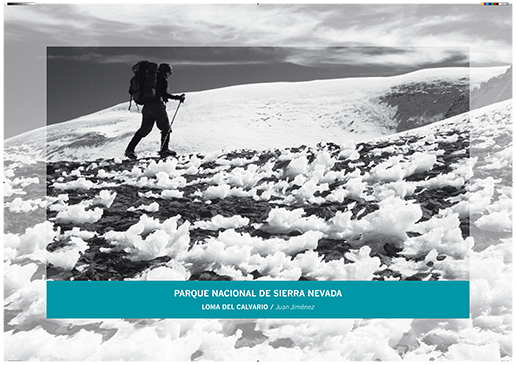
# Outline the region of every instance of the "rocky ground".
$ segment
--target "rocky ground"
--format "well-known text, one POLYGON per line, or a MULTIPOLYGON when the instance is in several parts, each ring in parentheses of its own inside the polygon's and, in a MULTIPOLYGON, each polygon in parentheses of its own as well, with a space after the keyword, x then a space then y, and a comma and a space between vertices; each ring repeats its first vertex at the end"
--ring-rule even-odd
MULTIPOLYGON (((205 162, 205 156, 181 156, 174 172, 184 179, 183 186, 174 189, 180 196, 170 198, 161 196, 164 190, 159 184, 155 172, 149 172, 149 166, 166 166, 175 162, 149 159, 136 162, 107 160, 51 163, 47 166, 47 196, 56 199, 63 193, 68 194, 67 206, 78 205, 85 201, 94 201, 104 186, 109 186, 109 192, 117 195, 109 208, 91 203, 86 211, 103 208, 103 214, 98 221, 79 223, 73 220, 56 219, 59 213, 51 204, 46 215, 62 233, 76 229, 96 233, 93 237, 84 240, 88 246, 72 269, 49 264, 47 274, 49 278, 61 280, 121 280, 134 277, 145 271, 164 265, 174 257, 165 255, 146 260, 134 260, 127 249, 115 249, 105 236, 109 231, 125 232, 138 223, 142 215, 161 222, 179 215, 178 226, 189 223, 189 249, 217 239, 222 232, 232 228, 239 234, 267 241, 273 239, 286 240, 306 233, 311 227, 271 231, 268 221, 271 211, 285 209, 291 212, 302 208, 305 220, 317 219, 325 223, 335 218, 337 212, 350 212, 350 222, 358 223, 379 210, 379 194, 374 192, 394 182, 412 186, 413 193, 403 197, 404 201, 420 208, 411 213, 419 217, 408 217, 409 223, 422 223, 459 203, 450 198, 465 196, 467 180, 461 185, 444 183, 426 188, 424 182, 453 172, 453 166, 469 159, 469 133, 449 130, 437 136, 438 142, 425 147, 424 136, 406 136, 399 139, 393 147, 388 141, 354 145, 353 156, 344 157, 342 146, 330 144, 316 148, 301 147, 278 151, 235 151, 205 162), (403 161, 411 161, 411 157, 420 150, 435 158, 435 163, 405 176, 372 178, 381 165, 399 157, 403 150, 403 161), (289 170, 293 162, 306 158, 306 166, 315 169, 319 166, 324 167, 325 176, 333 175, 313 187, 313 196, 308 195, 306 183, 296 183, 294 175, 289 170), (343 194, 341 199, 325 199, 338 189, 343 189, 354 175, 370 177, 368 183, 360 194, 343 194), (236 216, 247 220, 246 224, 236 228, 212 227, 195 227, 196 222, 210 221, 218 216, 230 219, 236 216), (213 197, 205 193, 222 186, 214 177, 222 172, 229 189, 243 189, 236 195, 222 193, 213 197), (82 178, 93 185, 76 188, 62 188, 62 184, 69 184, 82 178), (253 181, 242 188, 240 181, 228 181, 233 177, 246 172, 244 177, 253 181), (135 186, 135 179, 143 177, 157 180, 140 187, 135 186), (156 211, 142 209, 130 210, 131 207, 147 207, 156 203, 160 206, 156 211), (201 163, 194 173, 188 173, 194 158, 201 163), (270 174, 263 176, 264 165, 270 166, 270 174), (318 165, 316 159, 322 156, 327 159, 318 165), (273 185, 273 193, 269 196, 266 191, 273 185), (136 170, 135 177, 127 178, 136 170)), ((437 280, 443 276, 434 261, 428 260, 415 273, 407 274, 390 267, 393 259, 404 260, 414 265, 428 256, 427 250, 408 256, 403 254, 403 246, 398 237, 376 237, 371 257, 378 257, 381 265, 372 277, 356 279, 384 280, 384 278, 407 280, 437 280)), ((356 236, 371 233, 366 231, 345 236, 326 234, 319 238, 313 251, 325 262, 344 260, 344 264, 354 262, 345 255, 364 245, 364 239, 356 236)), ((189 280, 228 280, 233 278, 215 273, 216 270, 201 271, 191 267, 189 280)), ((71 245, 70 236, 59 236, 46 247, 49 252, 59 251, 71 245)), ((462 214, 457 220, 463 240, 469 236, 469 214, 462 214)), ((421 232, 407 230, 398 234, 409 238, 422 236, 421 232)), ((318 279, 307 271, 297 280, 318 279)), ((443 261, 451 255, 441 252, 433 260, 443 261)), ((255 269, 251 274, 257 279, 265 274, 255 269)), ((292 258, 309 250, 301 248, 292 254, 292 258)))

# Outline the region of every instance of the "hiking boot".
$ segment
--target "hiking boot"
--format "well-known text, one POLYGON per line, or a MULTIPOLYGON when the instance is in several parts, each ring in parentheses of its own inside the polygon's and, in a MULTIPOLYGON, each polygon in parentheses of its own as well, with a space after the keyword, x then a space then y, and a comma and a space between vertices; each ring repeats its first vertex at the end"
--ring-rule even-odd
POLYGON ((174 157, 178 154, 176 152, 169 149, 167 149, 159 152, 160 157, 164 158, 172 156, 173 157, 174 157))
POLYGON ((132 151, 128 150, 125 151, 125 156, 132 160, 136 160, 137 158, 136 154, 132 151))

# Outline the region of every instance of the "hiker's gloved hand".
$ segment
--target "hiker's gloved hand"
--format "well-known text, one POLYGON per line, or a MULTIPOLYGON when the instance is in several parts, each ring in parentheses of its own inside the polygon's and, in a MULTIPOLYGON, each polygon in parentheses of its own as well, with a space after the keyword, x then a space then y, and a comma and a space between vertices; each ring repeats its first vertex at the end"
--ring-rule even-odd
POLYGON ((185 99, 185 94, 184 93, 180 95, 180 100, 179 98, 180 102, 180 103, 184 103, 185 99))

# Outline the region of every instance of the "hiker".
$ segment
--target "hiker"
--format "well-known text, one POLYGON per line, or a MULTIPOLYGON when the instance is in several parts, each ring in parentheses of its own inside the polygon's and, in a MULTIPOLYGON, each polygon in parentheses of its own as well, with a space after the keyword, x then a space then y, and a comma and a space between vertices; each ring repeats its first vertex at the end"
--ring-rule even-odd
POLYGON ((172 95, 168 93, 168 79, 172 74, 172 68, 169 64, 163 63, 159 65, 157 72, 156 95, 154 98, 145 100, 142 110, 142 123, 140 129, 135 134, 129 143, 125 152, 125 156, 131 159, 136 159, 135 148, 142 138, 146 137, 151 131, 155 121, 161 132, 161 147, 159 153, 160 157, 176 156, 176 152, 169 150, 170 129, 168 116, 166 110, 165 104, 170 99, 179 100, 182 104, 185 99, 185 95, 172 95))

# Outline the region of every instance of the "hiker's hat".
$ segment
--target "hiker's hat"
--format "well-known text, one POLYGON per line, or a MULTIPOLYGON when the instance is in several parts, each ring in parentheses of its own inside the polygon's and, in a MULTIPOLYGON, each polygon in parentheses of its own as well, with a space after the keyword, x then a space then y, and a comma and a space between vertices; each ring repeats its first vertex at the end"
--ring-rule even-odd
POLYGON ((169 64, 165 63, 159 64, 158 71, 162 73, 167 73, 168 71, 171 75, 173 72, 172 68, 169 64))

